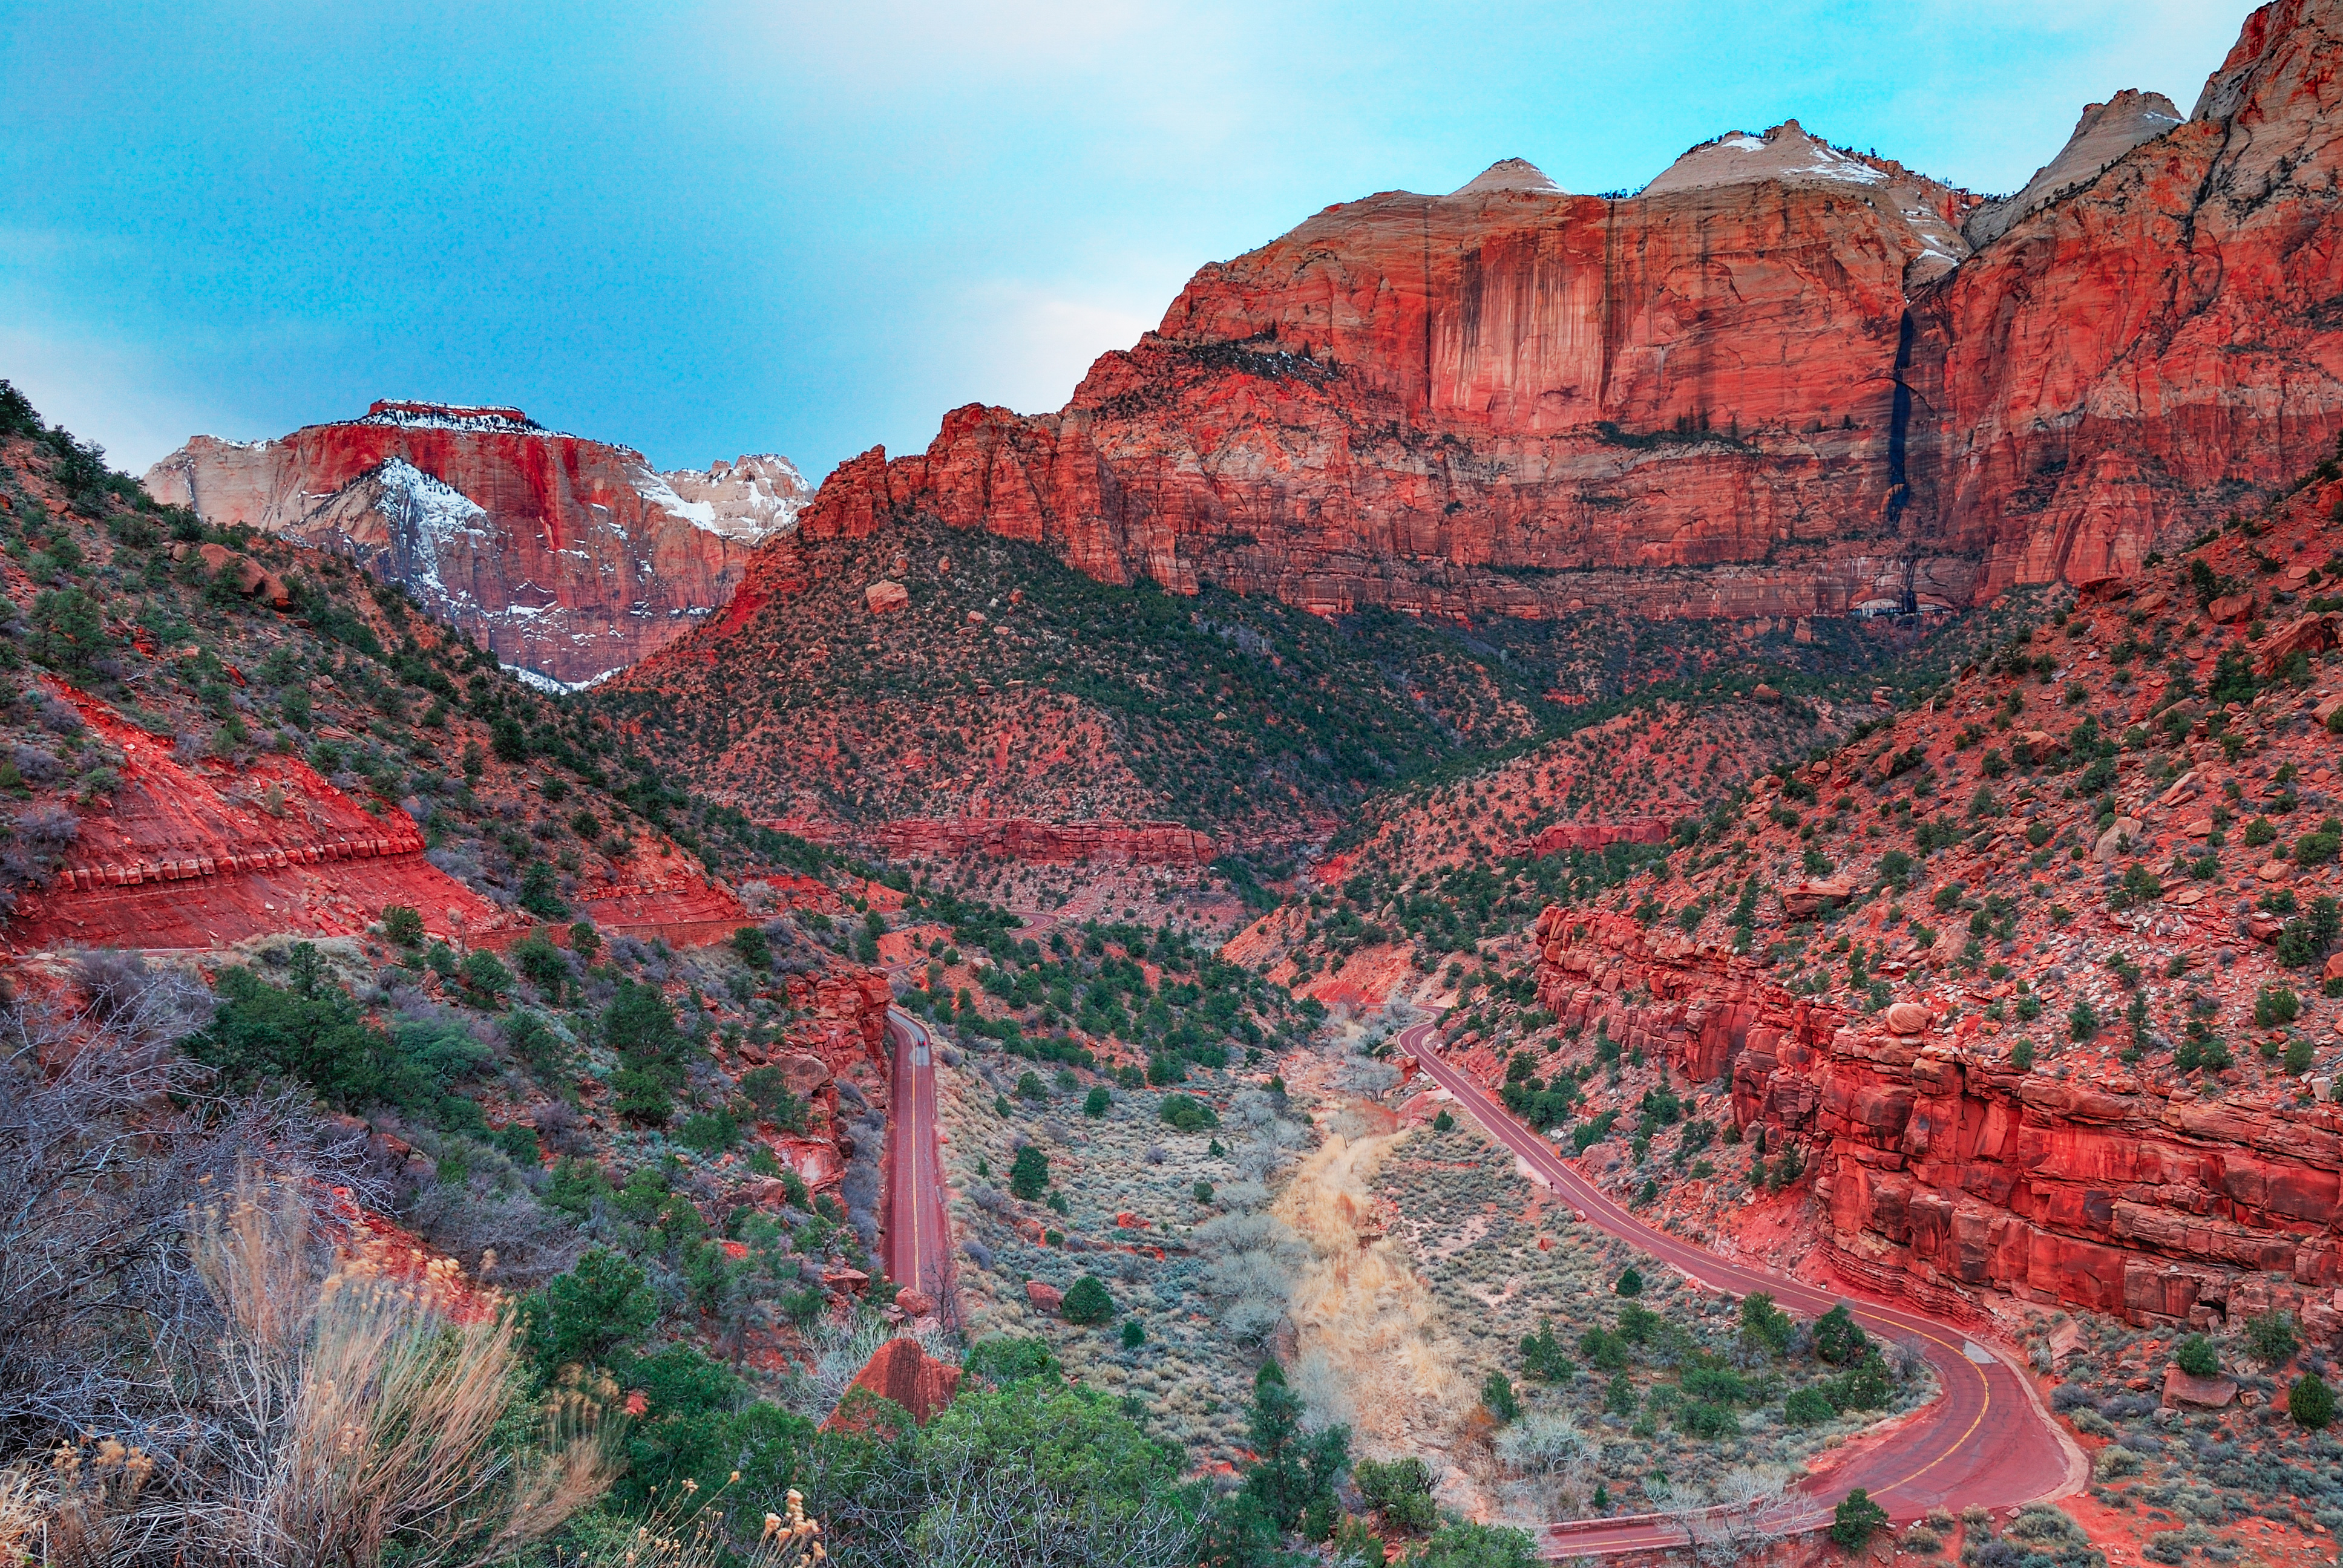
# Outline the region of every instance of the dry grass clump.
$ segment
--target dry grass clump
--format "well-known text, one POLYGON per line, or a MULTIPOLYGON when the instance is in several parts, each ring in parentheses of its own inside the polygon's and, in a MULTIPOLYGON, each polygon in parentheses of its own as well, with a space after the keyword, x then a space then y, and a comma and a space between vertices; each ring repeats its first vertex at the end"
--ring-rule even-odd
POLYGON ((1276 1215, 1310 1243, 1313 1260, 1292 1290, 1292 1312, 1302 1351, 1322 1356, 1347 1395, 1362 1442, 1376 1450, 1404 1451, 1429 1440, 1443 1442, 1473 1406, 1476 1393, 1458 1372, 1460 1350, 1445 1330, 1435 1299, 1413 1270, 1404 1245, 1383 1236, 1371 1181, 1386 1153, 1403 1135, 1382 1135, 1351 1141, 1336 1134, 1300 1164, 1276 1205, 1276 1215))
POLYGON ((20 1464, 0 1486, 6 1528, 38 1531, 47 1563, 263 1562, 300 1567, 377 1563, 388 1555, 421 1566, 492 1562, 548 1535, 606 1489, 615 1467, 598 1434, 594 1402, 565 1397, 533 1421, 518 1402, 523 1382, 515 1322, 495 1298, 471 1292, 445 1259, 417 1267, 377 1237, 327 1253, 307 1181, 267 1178, 247 1165, 231 1192, 187 1215, 187 1256, 216 1312, 217 1335, 171 1369, 172 1379, 209 1418, 202 1432, 166 1462, 104 1436, 59 1445, 43 1472, 20 1464), (534 1425, 538 1442, 512 1441, 534 1425))

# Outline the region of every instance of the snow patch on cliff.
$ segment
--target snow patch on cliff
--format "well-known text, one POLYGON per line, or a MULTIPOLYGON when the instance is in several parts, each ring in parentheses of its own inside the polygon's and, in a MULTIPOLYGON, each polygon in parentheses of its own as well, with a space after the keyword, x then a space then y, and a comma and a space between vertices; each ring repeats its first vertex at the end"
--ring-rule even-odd
POLYGON ((387 458, 376 472, 379 493, 375 505, 407 545, 413 563, 414 579, 443 596, 447 591, 439 568, 439 554, 461 538, 491 535, 485 508, 451 486, 399 457, 387 458))
POLYGON ((647 503, 722 538, 752 544, 793 527, 798 514, 811 498, 813 489, 790 460, 775 454, 744 456, 731 462, 719 461, 705 472, 681 471, 661 474, 643 466, 633 472, 632 484, 647 503))

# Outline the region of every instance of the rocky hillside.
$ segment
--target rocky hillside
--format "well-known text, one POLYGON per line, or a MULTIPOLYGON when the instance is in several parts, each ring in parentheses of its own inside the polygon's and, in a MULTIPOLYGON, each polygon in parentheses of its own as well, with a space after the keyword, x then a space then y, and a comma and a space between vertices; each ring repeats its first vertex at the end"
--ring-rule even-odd
POLYGON ((1212 586, 1188 596, 1096 581, 1034 543, 970 536, 934 519, 915 518, 860 538, 794 532, 762 547, 728 611, 587 698, 646 750, 713 796, 800 836, 909 856, 984 852, 1058 860, 1098 853, 1174 863, 1323 841, 1376 789, 1539 736, 1655 684, 1786 671, 1824 689, 1869 692, 1869 670, 1942 636, 1942 618, 1873 622, 1646 622, 1601 612, 1550 621, 1440 622, 1371 608, 1332 618, 1212 586))
POLYGON ((2301 490, 2128 580, 2099 586, 1850 746, 1765 777, 1743 806, 1614 890, 1557 904, 1538 919, 1537 1019, 1479 1061, 1544 1103, 1557 1127, 1635 1113, 1574 1068, 1589 1049, 1651 1057, 1693 1085, 1728 1088, 1731 1127, 1768 1151, 1800 1150, 1832 1271, 1945 1304, 2073 1303, 2147 1324, 2207 1324, 2284 1308, 2320 1340, 2343 1334, 2343 1109, 2337 1105, 2340 791, 2336 754, 2343 724, 2343 597, 2325 591, 2343 566, 2343 488, 2331 461, 2301 490))
POLYGON ((1370 604, 1427 613, 1544 617, 1608 604, 1649 616, 1835 616, 1865 604, 1976 603, 2015 583, 2087 582, 2127 570, 2247 493, 2281 485, 2343 429, 2334 232, 2342 10, 2331 0, 2282 0, 2258 12, 2187 122, 2137 93, 2087 111, 2068 147, 2015 198, 1987 206, 1888 162, 1831 147, 1794 125, 1704 144, 1635 196, 1572 196, 1517 160, 1443 197, 1390 192, 1328 208, 1266 247, 1198 273, 1152 335, 1098 361, 1064 410, 1033 418, 973 406, 951 412, 926 453, 890 461, 876 449, 833 473, 805 518, 811 537, 861 537, 920 516, 1038 543, 1101 579, 1230 588, 1334 613, 1370 604))
POLYGON ((214 528, 246 527, 351 557, 378 578, 404 586, 424 608, 487 642, 502 662, 560 685, 589 682, 641 659, 727 602, 755 545, 788 528, 810 490, 786 457, 750 455, 701 472, 657 473, 636 451, 542 428, 520 411, 379 400, 362 417, 307 427, 280 440, 244 444, 199 436, 147 471, 146 487, 162 503, 187 508, 214 528))

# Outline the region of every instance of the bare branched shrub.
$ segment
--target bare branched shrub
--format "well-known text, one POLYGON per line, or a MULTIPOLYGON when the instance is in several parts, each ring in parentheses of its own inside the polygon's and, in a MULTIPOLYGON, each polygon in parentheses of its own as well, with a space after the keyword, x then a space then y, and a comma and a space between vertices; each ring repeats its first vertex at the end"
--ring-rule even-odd
POLYGON ((1222 1214, 1198 1227, 1193 1236, 1199 1251, 1211 1259, 1202 1276, 1204 1290, 1225 1302, 1220 1320, 1224 1330, 1242 1342, 1255 1343, 1266 1339, 1285 1318, 1295 1282, 1310 1251, 1283 1221, 1263 1212, 1222 1214))
POLYGON ((1192 1561, 1196 1527, 1190 1514, 1165 1500, 1151 1501, 1134 1514, 1101 1511, 1070 1512, 1058 1503, 1053 1486, 1030 1456, 1010 1463, 986 1462, 970 1454, 960 1454, 958 1462, 927 1477, 928 1504, 910 1540, 915 1560, 926 1568, 991 1568, 1002 1563, 1063 1564, 1071 1568, 1181 1568, 1192 1561))
POLYGON ((482 1278, 503 1289, 516 1291, 532 1288, 569 1269, 585 1250, 585 1239, 564 1213, 535 1201, 525 1190, 499 1187, 494 1178, 475 1172, 464 1184, 436 1182, 423 1187, 404 1216, 433 1246, 478 1270, 482 1278))
POLYGON ((820 1523, 805 1514, 801 1493, 789 1491, 783 1513, 767 1513, 761 1537, 755 1548, 743 1552, 724 1530, 721 1493, 694 1508, 689 1496, 677 1504, 663 1503, 649 1519, 630 1528, 616 1521, 610 1529, 590 1529, 578 1549, 558 1556, 565 1568, 806 1568, 826 1560, 820 1523))
POLYGON ((1591 1456, 1586 1438, 1571 1416, 1548 1411, 1534 1411, 1503 1429, 1495 1438, 1494 1450, 1499 1460, 1512 1469, 1533 1474, 1550 1474, 1591 1456))
POLYGON ((167 1360, 216 1333, 216 1312, 187 1264, 182 1237, 185 1211, 232 1179, 240 1161, 261 1155, 315 1174, 319 1201, 328 1182, 377 1200, 362 1170, 363 1143, 317 1124, 295 1100, 225 1101, 209 1095, 203 1069, 170 1052, 166 1040, 186 1019, 171 980, 117 988, 112 1019, 29 1008, 0 1011, 0 1189, 9 1195, 0 1212, 0 1451, 27 1452, 93 1430, 163 1454, 178 1454, 203 1437, 203 1419, 171 1385, 167 1360), (156 1347, 145 1359, 122 1353, 125 1343, 156 1347))
POLYGON ((140 953, 109 948, 80 954, 75 961, 75 980, 96 1020, 146 1047, 175 1045, 205 1029, 212 1020, 216 1000, 195 977, 176 967, 150 965, 140 953))

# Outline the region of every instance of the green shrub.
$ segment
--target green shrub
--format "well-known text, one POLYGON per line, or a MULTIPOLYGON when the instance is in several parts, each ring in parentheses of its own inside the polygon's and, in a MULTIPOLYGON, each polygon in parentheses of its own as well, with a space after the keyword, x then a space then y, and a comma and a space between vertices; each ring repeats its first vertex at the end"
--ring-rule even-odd
POLYGON ((524 871, 517 900, 522 910, 543 920, 556 920, 567 917, 570 911, 559 890, 558 874, 552 863, 539 860, 531 863, 524 871))
POLYGON ((769 940, 762 930, 754 926, 743 926, 736 930, 729 941, 732 950, 749 968, 763 970, 771 968, 771 950, 769 940))
POLYGON ((1092 1119, 1101 1119, 1106 1115, 1111 1104, 1111 1098, 1109 1091, 1102 1084, 1091 1088, 1085 1098, 1082 1108, 1084 1115, 1092 1119))
POLYGON ((2299 1015, 2300 1007, 2298 994, 2288 988, 2265 986, 2260 989, 2254 1002, 2253 1014, 2257 1026, 2267 1029, 2293 1022, 2299 1015))
POLYGON ((658 1322, 659 1300, 643 1270, 618 1252, 598 1245, 587 1251, 573 1268, 523 1300, 520 1308, 524 1336, 542 1376, 548 1376, 567 1364, 603 1364, 640 1339, 658 1322))
POLYGON ((1083 1326, 1093 1326, 1110 1321, 1116 1313, 1115 1303, 1104 1282, 1094 1275, 1084 1275, 1065 1293, 1060 1312, 1065 1322, 1083 1326))
POLYGON ((494 952, 486 949, 477 949, 465 957, 459 975, 467 992, 474 999, 493 1006, 513 987, 514 976, 494 952))
POLYGON ((1412 1533, 1430 1530, 1437 1522, 1437 1510, 1432 1496, 1433 1478, 1427 1465, 1420 1459, 1410 1457, 1386 1462, 1369 1460, 1360 1461, 1353 1469, 1353 1478, 1364 1500, 1382 1516, 1385 1525, 1412 1533))
POLYGON ((1137 1350, 1145 1343, 1146 1334, 1142 1323, 1136 1318, 1129 1318, 1122 1323, 1120 1337, 1121 1346, 1127 1350, 1137 1350))
POLYGON ((1815 1353, 1827 1363, 1843 1365, 1859 1362, 1869 1348, 1868 1337, 1855 1322, 1848 1305, 1843 1302, 1835 1305, 1816 1321, 1813 1328, 1815 1353))
POLYGON ((2274 1310, 2268 1312, 2248 1316, 2244 1324, 2245 1336, 2255 1359, 2270 1367, 2281 1366, 2291 1358, 2299 1345, 2298 1327, 2292 1314, 2283 1310, 2274 1310))
POLYGON ((1765 1292, 1754 1292, 1743 1299, 1740 1309, 1743 1338, 1774 1355, 1781 1355, 1789 1349, 1795 1325, 1787 1314, 1779 1310, 1771 1295, 1765 1292))
POLYGON ((2294 1381, 2288 1390, 2288 1411, 2292 1421, 2307 1430, 2324 1430, 2333 1419, 2335 1401, 2332 1391, 2318 1374, 2307 1373, 2294 1381))
POLYGON ((1447 1524, 1433 1536, 1423 1554, 1410 1561, 1410 1568, 1540 1568, 1536 1543, 1530 1534, 1516 1529, 1461 1522, 1447 1524))
POLYGON ((1482 1403, 1499 1422, 1509 1422, 1519 1418, 1521 1406, 1511 1382, 1501 1371, 1492 1371, 1484 1381, 1481 1392, 1482 1403))
POLYGON ((400 905, 389 905, 383 910, 382 923, 386 938, 403 949, 414 949, 421 946, 427 936, 423 917, 416 908, 400 905))
POLYGON ((671 1008, 657 987, 631 980, 623 981, 599 1020, 604 1042, 618 1055, 619 1064, 610 1079, 614 1108, 625 1120, 649 1126, 665 1125, 673 1112, 675 1098, 685 1082, 689 1042, 678 1027, 671 1008))
POLYGON ((2210 1378, 2217 1375, 2219 1368, 2217 1352, 2209 1340, 2199 1332, 2185 1337, 2175 1349, 2174 1359, 2183 1372, 2193 1377, 2210 1378))
POLYGON ((1888 1523, 1886 1510, 1870 1499, 1865 1489, 1856 1487, 1836 1505, 1829 1533, 1833 1541, 1850 1553, 1861 1550, 1875 1533, 1888 1523))
POLYGON ((713 1156, 733 1148, 739 1141, 740 1131, 738 1121, 729 1110, 719 1109, 713 1111, 697 1113, 688 1118, 677 1134, 678 1141, 703 1155, 713 1156))
POLYGON ((1189 1095, 1175 1093, 1164 1096, 1159 1107, 1160 1119, 1181 1131, 1191 1132, 1216 1128, 1219 1124, 1216 1113, 1207 1105, 1189 1095))
POLYGON ((1679 1408, 1675 1419, 1679 1430, 1693 1437, 1711 1441, 1739 1433, 1739 1421, 1728 1408, 1695 1400, 1686 1402, 1679 1408))
POLYGON ((1024 1379, 1059 1377, 1062 1368, 1046 1339, 1037 1337, 994 1336, 978 1340, 970 1345, 962 1362, 967 1375, 1003 1387, 1024 1379))
POLYGON ((742 1076, 739 1087, 761 1120, 789 1132, 801 1132, 806 1129, 809 1106, 789 1088, 785 1072, 779 1067, 769 1065, 752 1069, 742 1076))
POLYGON ((1642 1293, 1644 1282, 1639 1271, 1631 1266, 1623 1271, 1614 1283, 1614 1292, 1624 1297, 1635 1298, 1642 1293))
POLYGON ((1027 1201, 1038 1201, 1049 1184, 1049 1160, 1037 1146, 1028 1144, 1017 1151, 1012 1163, 1009 1180, 1011 1191, 1015 1197, 1027 1201))
POLYGON ((514 945, 510 953, 514 966, 523 977, 548 998, 558 1000, 570 972, 567 956, 548 940, 542 930, 533 930, 514 945))
POLYGON ((1797 1390, 1789 1394, 1785 1404, 1784 1417, 1788 1425, 1809 1426, 1820 1424, 1832 1419, 1839 1412, 1821 1390, 1810 1387, 1797 1390))

